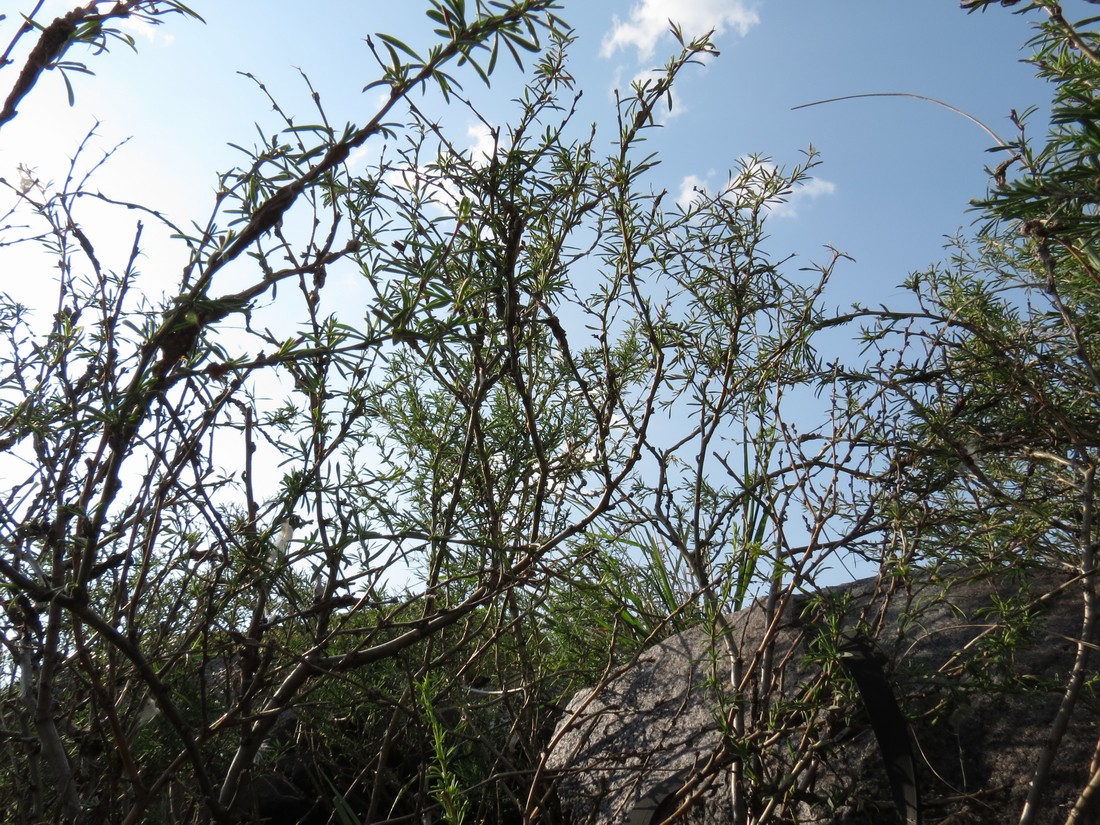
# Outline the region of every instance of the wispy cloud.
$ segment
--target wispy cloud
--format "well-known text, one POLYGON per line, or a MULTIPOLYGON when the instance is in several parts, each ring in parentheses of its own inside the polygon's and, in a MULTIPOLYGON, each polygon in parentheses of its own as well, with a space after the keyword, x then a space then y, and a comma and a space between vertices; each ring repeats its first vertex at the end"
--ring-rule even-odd
MULTIPOLYGON (((457 182, 442 175, 431 165, 410 166, 395 167, 385 174, 386 181, 392 186, 410 191, 421 191, 428 202, 442 214, 456 213, 463 197, 468 195, 457 182)), ((482 121, 467 126, 468 147, 460 153, 475 166, 484 166, 488 164, 498 148, 498 141, 491 127, 482 121)))
POLYGON ((470 140, 468 151, 474 164, 479 166, 487 164, 495 154, 497 147, 497 139, 490 127, 483 122, 477 122, 469 125, 467 129, 467 136, 470 140))
MULTIPOLYGON (((759 197, 762 193, 773 191, 779 170, 773 163, 756 158, 742 158, 737 169, 729 174, 726 180, 716 192, 711 182, 715 172, 708 172, 705 178, 694 175, 685 176, 681 181, 676 200, 682 208, 689 208, 692 203, 704 199, 717 197, 730 202, 747 202, 759 197)), ((807 178, 796 185, 793 189, 770 195, 764 205, 767 215, 776 218, 797 218, 799 206, 809 201, 836 193, 835 183, 819 178, 807 178)))
POLYGON ((716 39, 731 29, 743 37, 760 19, 751 5, 743 0, 639 0, 631 9, 627 21, 615 16, 612 28, 604 38, 601 49, 601 56, 611 57, 620 49, 636 48, 639 62, 652 58, 659 39, 669 35, 670 21, 680 26, 687 37, 699 36, 713 30, 716 39))
POLYGON ((815 177, 800 184, 782 201, 776 201, 771 204, 770 214, 776 217, 785 218, 793 218, 798 216, 798 208, 801 203, 834 194, 836 190, 835 183, 815 177))
POLYGON ((148 21, 129 17, 116 22, 118 28, 136 39, 140 38, 150 43, 162 46, 169 46, 175 41, 175 35, 164 31, 164 26, 158 25, 148 21))

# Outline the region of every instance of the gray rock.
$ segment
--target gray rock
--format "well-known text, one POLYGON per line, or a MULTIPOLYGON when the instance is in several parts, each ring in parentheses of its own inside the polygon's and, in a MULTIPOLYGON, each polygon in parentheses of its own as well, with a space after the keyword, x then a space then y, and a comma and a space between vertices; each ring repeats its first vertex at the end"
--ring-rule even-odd
MULTIPOLYGON (((902 587, 871 579, 827 590, 815 597, 796 596, 771 613, 761 603, 727 617, 727 633, 702 627, 671 637, 649 649, 611 682, 573 698, 559 726, 547 764, 556 771, 562 808, 575 825, 649 825, 678 812, 677 822, 726 825, 732 821, 730 766, 739 763, 751 778, 742 798, 753 816, 775 822, 826 823, 899 823, 881 751, 864 706, 837 652, 841 643, 857 634, 873 640, 897 700, 909 722, 925 823, 1004 823, 1017 821, 1064 692, 1082 624, 1081 585, 1051 570, 1003 570, 994 575, 925 576, 902 587), (730 685, 731 661, 741 662, 741 704, 730 685), (743 711, 743 736, 734 732, 739 708, 743 711)), ((1088 779, 1088 770, 1100 728, 1096 696, 1085 689, 1058 750, 1037 821, 1062 824, 1088 779)), ((1095 810, 1082 822, 1099 823, 1095 810)))

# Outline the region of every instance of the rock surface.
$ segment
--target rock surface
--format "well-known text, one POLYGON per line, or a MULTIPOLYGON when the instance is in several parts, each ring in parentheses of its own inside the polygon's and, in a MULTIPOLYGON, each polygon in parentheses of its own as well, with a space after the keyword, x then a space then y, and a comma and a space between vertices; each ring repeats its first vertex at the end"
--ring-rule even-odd
MULTIPOLYGON (((562 809, 576 825, 649 825, 676 815, 676 821, 714 825, 732 822, 731 766, 739 763, 751 778, 741 800, 759 821, 814 823, 896 823, 901 821, 867 711, 838 657, 841 643, 855 636, 871 639, 910 727, 910 746, 916 766, 924 823, 1002 823, 1017 822, 1063 695, 1082 627, 1082 585, 1050 570, 1004 570, 992 576, 927 576, 901 590, 872 579, 789 600, 780 611, 759 604, 727 617, 725 633, 702 627, 674 636, 645 651, 625 672, 600 688, 576 695, 562 720, 547 764, 557 772, 562 809), (731 661, 741 665, 740 695, 731 690, 731 661), (737 734, 740 707, 744 734, 737 734)), ((1084 787, 1100 727, 1096 697, 1086 688, 1057 751, 1037 822, 1063 823, 1084 787)), ((1095 810, 1081 822, 1100 823, 1095 810)))

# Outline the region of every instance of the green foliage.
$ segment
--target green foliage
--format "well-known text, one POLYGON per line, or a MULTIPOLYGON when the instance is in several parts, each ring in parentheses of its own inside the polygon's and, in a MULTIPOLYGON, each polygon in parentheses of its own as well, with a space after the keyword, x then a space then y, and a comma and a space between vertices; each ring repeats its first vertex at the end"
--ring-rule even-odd
MULTIPOLYGON (((810 340, 829 263, 810 284, 791 279, 762 252, 767 211, 807 177, 817 159, 785 172, 760 159, 741 163, 724 191, 675 205, 651 185, 658 158, 642 151, 655 111, 683 69, 715 51, 707 39, 684 40, 660 76, 639 82, 620 105, 611 153, 595 130, 574 123, 579 94, 566 66, 571 37, 549 0, 502 3, 431 2, 438 43, 423 51, 388 33, 372 40, 387 98, 366 123, 333 126, 306 78, 315 113, 298 121, 256 81, 278 121, 242 152, 241 166, 219 175, 211 217, 182 228, 147 206, 141 214, 187 251, 189 262, 162 302, 139 267, 146 225, 136 223, 130 256, 109 267, 83 227, 89 172, 83 147, 60 190, 25 169, 2 232, 26 239, 13 216, 37 227, 28 234, 59 267, 55 314, 44 321, 8 299, 0 303, 5 349, 0 394, 0 442, 21 468, 3 502, 5 553, 0 563, 13 682, 0 703, 5 728, 22 732, 6 752, 0 794, 14 817, 195 820, 259 815, 257 783, 291 758, 313 779, 301 792, 346 821, 402 816, 498 821, 505 816, 554 817, 542 764, 557 710, 578 689, 629 663, 648 643, 744 603, 761 586, 789 595, 836 546, 816 541, 796 552, 780 526, 800 496, 837 506, 825 491, 838 465, 823 454, 806 455, 782 424, 783 394, 819 370, 810 340), (484 157, 460 150, 411 94, 430 85, 449 105, 477 108, 458 96, 460 71, 488 82, 503 51, 531 71, 512 118, 484 157), (387 140, 381 161, 354 175, 344 161, 370 138, 387 140), (228 291, 226 268, 248 258, 257 274, 228 291), (99 764, 87 771, 80 755, 95 751, 99 764), (39 790, 18 796, 18 780, 39 790)), ((169 2, 116 4, 109 16, 151 19, 186 8, 169 2)), ((86 8, 73 40, 102 45, 110 29, 93 27, 86 8)))
POLYGON ((991 193, 975 205, 988 218, 980 237, 969 243, 960 240, 953 260, 944 267, 914 276, 908 284, 921 305, 920 313, 887 316, 867 340, 885 358, 892 335, 907 335, 913 343, 888 364, 893 375, 880 385, 908 411, 901 427, 882 436, 896 453, 906 494, 920 497, 921 532, 936 541, 929 553, 1004 564, 1016 558, 1074 563, 1081 541, 1081 513, 1091 511, 1092 503, 1079 498, 1099 432, 1095 339, 1095 273, 1089 259, 1096 201, 1088 134, 1098 111, 1084 90, 1095 85, 1097 66, 1087 50, 1094 35, 1054 19, 1045 23, 1035 42, 1038 70, 1057 83, 1050 138, 1038 150, 1026 134, 1022 118, 1017 138, 1002 148, 1010 157, 994 171, 991 193))
MULTIPOLYGON (((385 100, 364 123, 333 125, 304 75, 314 112, 298 121, 255 80, 276 120, 217 182, 211 216, 180 228, 150 206, 141 214, 187 252, 188 264, 163 298, 137 266, 147 242, 137 222, 130 255, 108 266, 84 229, 89 190, 86 146, 60 189, 23 170, 0 241, 39 245, 58 273, 56 307, 47 318, 0 297, 0 443, 14 471, 2 507, 0 579, 11 684, 0 700, 5 742, 0 797, 20 819, 197 821, 259 815, 254 782, 294 757, 314 782, 299 791, 342 820, 556 821, 543 760, 561 709, 579 688, 602 684, 667 635, 702 625, 714 641, 713 671, 725 740, 711 770, 732 769, 737 822, 777 820, 796 808, 799 781, 844 722, 844 693, 828 686, 843 636, 839 609, 819 609, 815 661, 824 675, 781 697, 773 646, 778 628, 825 571, 857 557, 905 575, 921 565, 947 577, 1015 566, 1073 566, 1085 581, 1085 651, 1095 643, 1095 466, 1100 444, 1096 256, 1098 60, 1088 25, 1070 26, 1049 2, 1035 63, 1057 86, 1053 133, 1038 147, 1021 126, 979 209, 987 225, 945 264, 909 279, 917 311, 865 310, 830 320, 821 300, 840 253, 797 270, 767 250, 767 215, 815 172, 817 153, 786 169, 758 157, 741 159, 724 187, 677 204, 655 183, 659 158, 644 145, 681 72, 715 54, 710 40, 678 37, 679 52, 617 102, 613 135, 577 123, 580 96, 567 65, 572 36, 550 0, 497 3, 430 0, 436 43, 416 48, 392 33, 370 39, 385 100), (464 151, 424 100, 441 100, 490 126, 459 83, 466 74, 488 85, 503 53, 528 72, 507 124, 491 127, 491 150, 464 151), (866 320, 867 368, 821 362, 813 336, 855 318, 866 320), (755 603, 773 631, 759 649, 743 649, 725 615, 755 603), (353 172, 346 160, 370 139, 386 142, 379 161, 353 172), (787 754, 767 750, 791 730, 806 733, 787 754)), ((113 20, 191 12, 175 2, 127 2, 40 28, 51 52, 27 74, 79 68, 60 59, 74 43, 105 47, 113 20)), ((1001 600, 974 663, 1003 662, 1027 635, 1037 598, 1001 600)), ((31 87, 18 78, 3 125, 31 87)), ((1082 663, 1066 701, 1092 678, 1082 663)))
POLYGON ((425 678, 418 686, 418 699, 430 725, 433 758, 428 767, 428 781, 431 795, 439 803, 444 821, 460 825, 466 820, 470 805, 463 789, 470 786, 467 778, 460 775, 456 764, 460 758, 459 746, 453 743, 447 727, 433 706, 434 699, 431 681, 425 678))
MULTIPOLYGON (((1037 72, 1054 84, 1050 134, 1038 140, 1028 132, 1029 115, 1013 115, 1017 134, 995 150, 1003 160, 990 170, 991 188, 975 205, 983 222, 977 237, 959 239, 949 263, 911 277, 907 284, 920 308, 914 312, 857 311, 855 315, 877 319, 864 337, 878 367, 855 377, 881 410, 875 443, 891 460, 877 495, 896 521, 887 561, 906 571, 916 562, 949 582, 996 572, 1002 580, 1009 570, 1022 577, 1019 593, 995 597, 980 638, 956 658, 975 684, 995 683, 1027 636, 1033 617, 1050 594, 1030 591, 1026 578, 1033 570, 1075 571, 1083 598, 1082 627, 1075 664, 1059 688, 1065 695, 1033 779, 1020 822, 1032 823, 1070 718, 1091 676, 1090 653, 1098 638, 1095 574, 1097 539, 1095 472, 1100 456, 1100 373, 1097 369, 1098 272, 1096 256, 1098 191, 1096 174, 1100 73, 1095 18, 1069 24, 1057 3, 1043 1, 1018 9, 1045 13, 1032 44, 1037 72)), ((1094 774, 1073 809, 1078 817, 1090 803, 1097 780, 1094 774)))

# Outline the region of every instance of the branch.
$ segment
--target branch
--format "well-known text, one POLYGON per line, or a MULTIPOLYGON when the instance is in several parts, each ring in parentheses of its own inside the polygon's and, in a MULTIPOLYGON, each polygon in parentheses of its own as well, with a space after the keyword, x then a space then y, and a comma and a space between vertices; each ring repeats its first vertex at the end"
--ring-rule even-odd
POLYGON ((16 116, 18 105, 34 86, 42 73, 52 67, 68 47, 79 24, 89 20, 100 20, 102 16, 92 13, 91 7, 75 8, 67 14, 54 20, 42 33, 8 96, 0 113, 0 128, 16 116))

